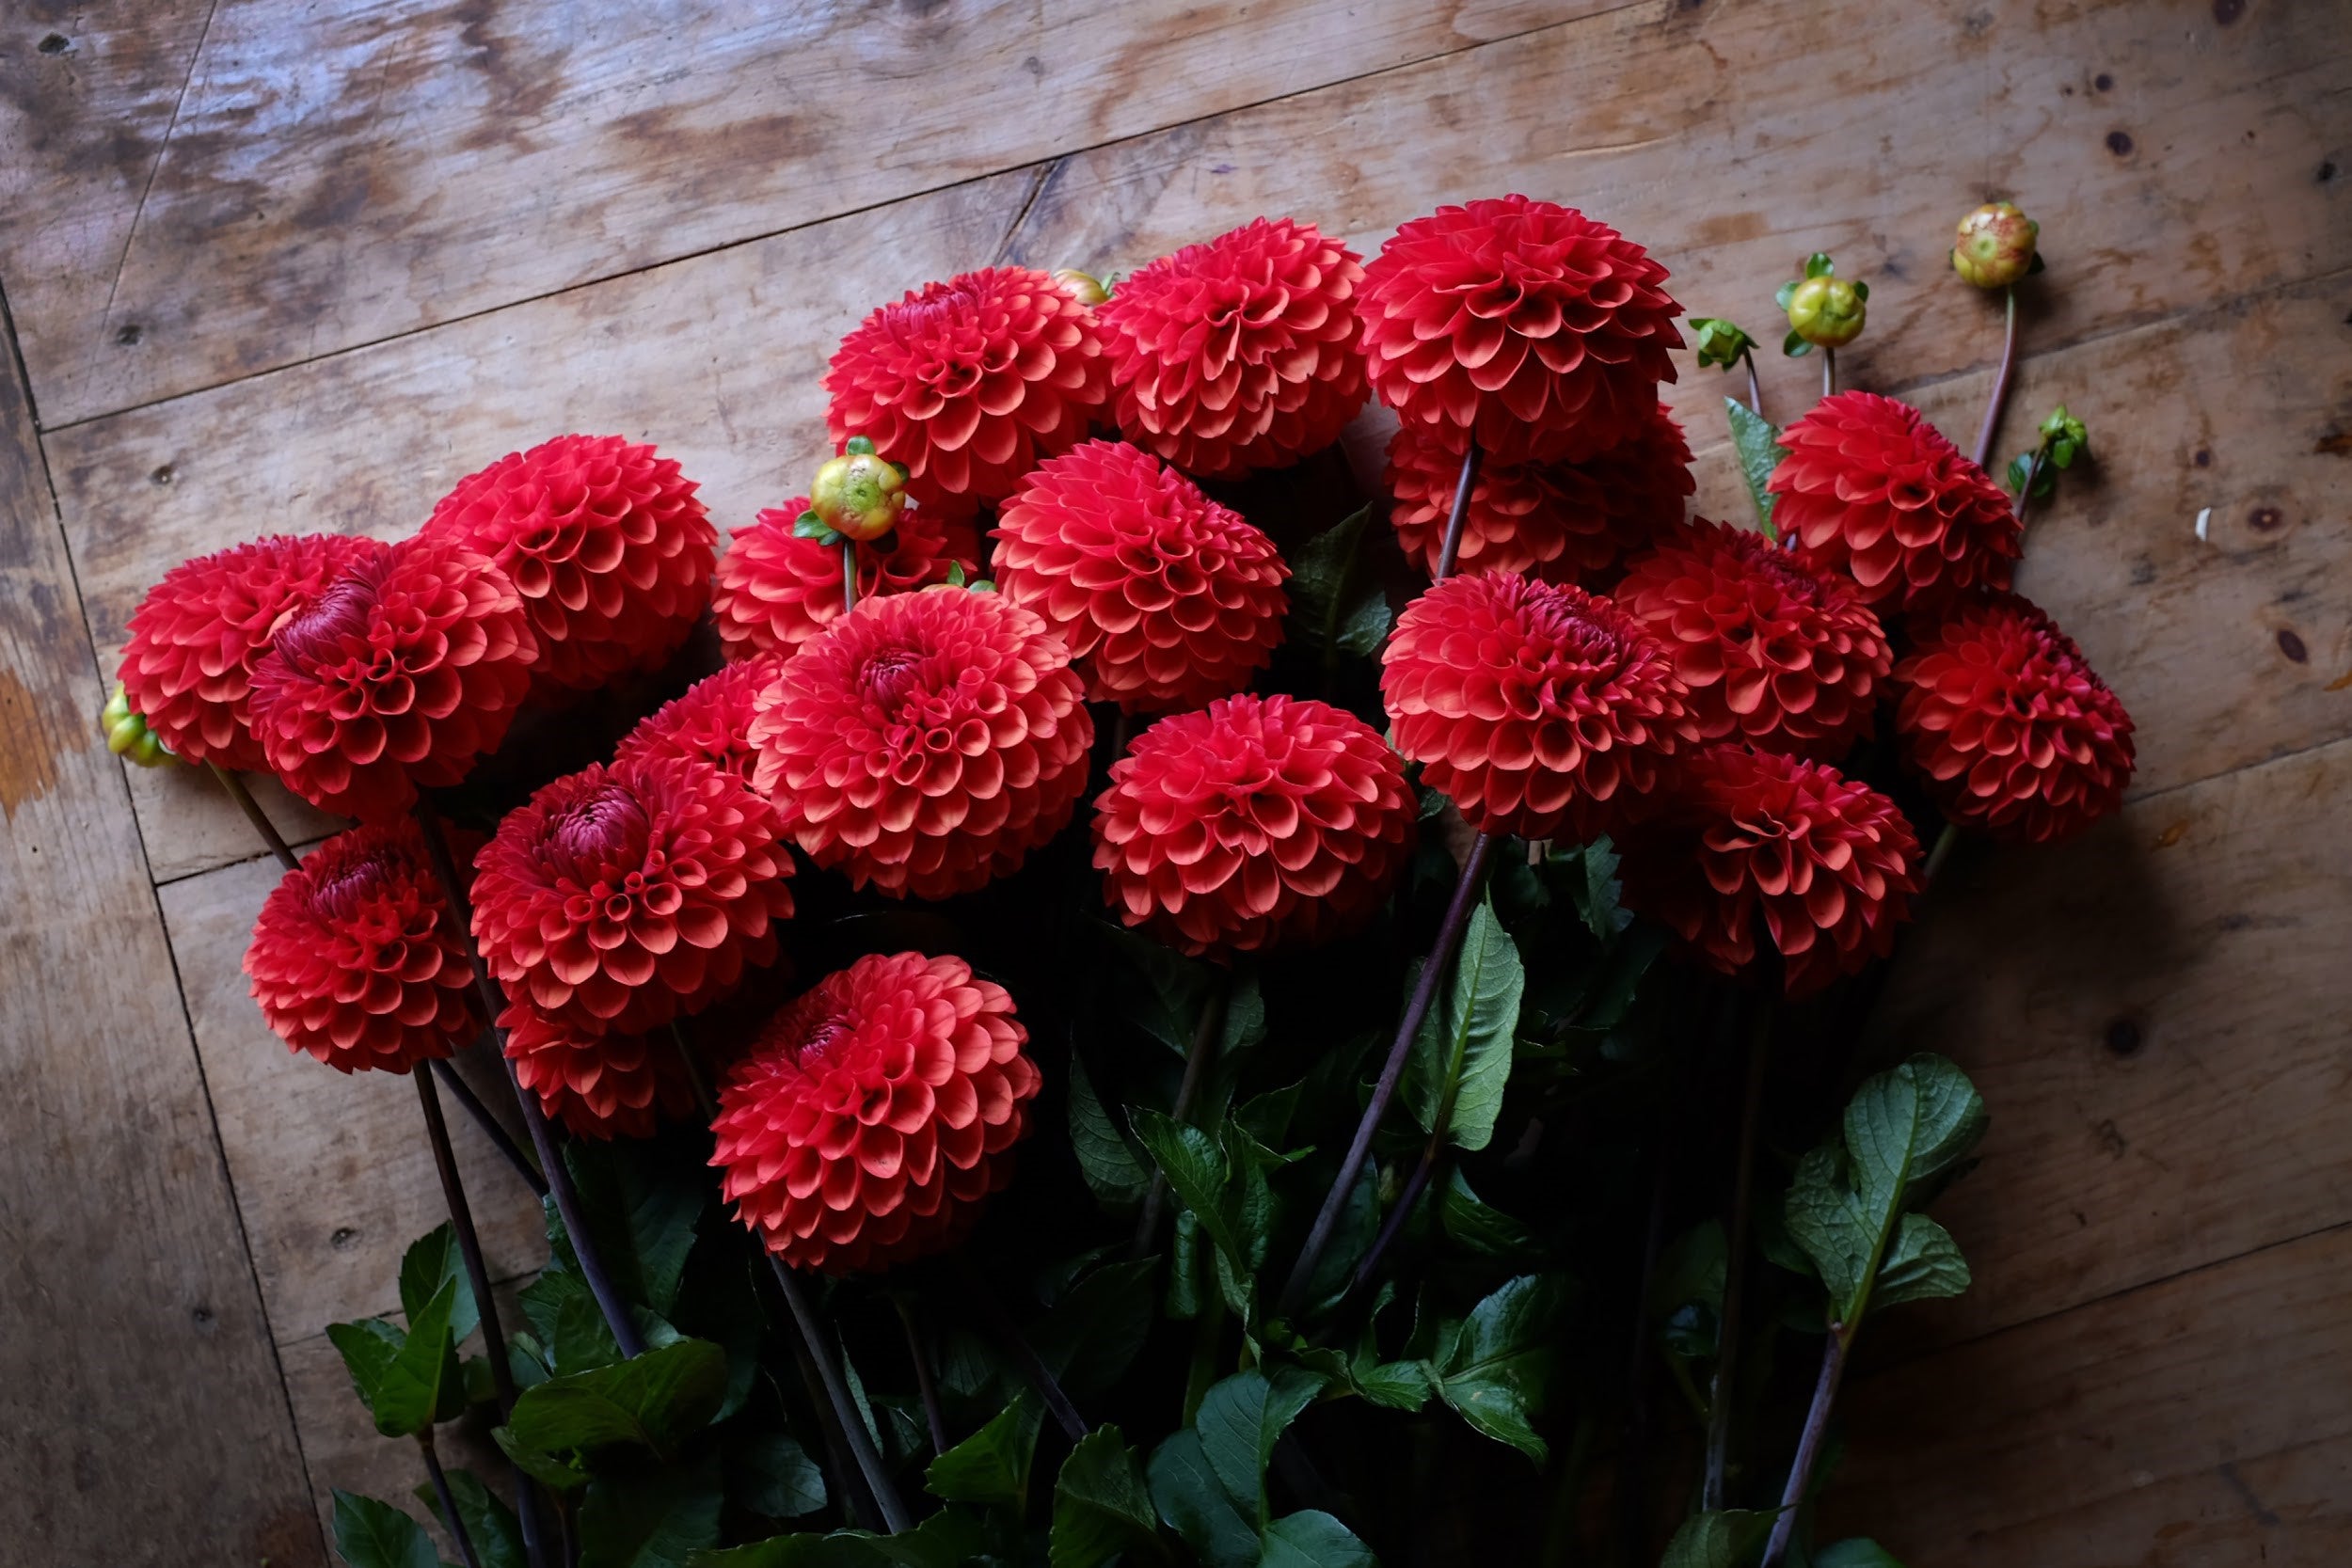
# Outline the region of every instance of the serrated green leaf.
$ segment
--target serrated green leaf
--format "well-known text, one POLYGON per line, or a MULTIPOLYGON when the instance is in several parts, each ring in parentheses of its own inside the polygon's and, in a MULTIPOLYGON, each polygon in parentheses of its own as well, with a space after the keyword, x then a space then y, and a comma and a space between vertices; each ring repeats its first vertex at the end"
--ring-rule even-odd
POLYGON ((1313 1401, 1323 1386, 1323 1378, 1302 1367, 1279 1365, 1270 1376, 1255 1368, 1213 1385, 1201 1403, 1196 1425, 1202 1450, 1218 1481, 1253 1525, 1266 1518, 1264 1477, 1275 1445, 1291 1421, 1313 1401))
POLYGON ((940 1510, 905 1533, 889 1537, 854 1529, 795 1533, 724 1550, 693 1552, 685 1568, 966 1568, 986 1559, 987 1532, 978 1516, 952 1507, 940 1510))
POLYGON ((729 1494, 746 1510, 771 1518, 788 1519, 817 1513, 827 1505, 828 1494, 821 1466, 810 1457, 797 1438, 787 1433, 770 1432, 730 1442, 726 1454, 729 1494))
POLYGON ((1775 537, 1772 517, 1775 497, 1767 487, 1782 455, 1778 429, 1740 401, 1726 398, 1726 415, 1740 472, 1750 493, 1761 531, 1768 539, 1775 537))
POLYGON ((1020 1511, 1025 1504, 1029 1473, 1041 1423, 1041 1406, 1033 1396, 1024 1393, 977 1431, 935 1458, 926 1469, 925 1488, 945 1500, 1020 1511))
POLYGON ((1261 1555, 1260 1534, 1243 1514, 1240 1504, 1227 1492, 1208 1460, 1199 1432, 1188 1428, 1175 1433, 1158 1447, 1146 1467, 1151 1497, 1161 1518, 1184 1541, 1206 1568, 1256 1568, 1261 1555))
MULTIPOLYGON (((526 1557, 517 1521, 512 1510, 469 1469, 449 1467, 445 1473, 460 1521, 483 1568, 525 1568, 526 1557)), ((429 1481, 416 1486, 414 1494, 446 1530, 451 1528, 449 1518, 440 1506, 438 1495, 429 1481)))
POLYGON ((1566 1297, 1566 1282, 1558 1275, 1525 1275, 1512 1280, 1480 1302, 1465 1321, 1436 1333, 1428 1368, 1439 1397, 1480 1433, 1520 1449, 1540 1465, 1547 1458, 1548 1447, 1532 1424, 1543 1406, 1555 1350, 1549 1330, 1566 1297))
POLYGON ((405 1512, 380 1500, 337 1488, 332 1491, 336 1549, 350 1568, 444 1568, 423 1527, 405 1512))
POLYGON ((720 1345, 702 1339, 680 1339, 620 1364, 551 1379, 520 1394, 506 1429, 517 1444, 542 1453, 587 1452, 615 1445, 637 1445, 667 1457, 686 1437, 702 1429, 723 1400, 727 1380, 726 1355, 720 1345))
POLYGON ((360 1401, 373 1415, 385 1379, 397 1360, 406 1335, 386 1320, 373 1318, 328 1325, 326 1332, 330 1342, 341 1354, 360 1401))
POLYGON ((719 1544, 723 1496, 719 1456, 714 1450, 692 1465, 633 1465, 611 1478, 599 1478, 589 1486, 579 1515, 582 1548, 579 1568, 684 1568, 691 1555, 719 1544))
POLYGON ((1439 1132, 1459 1148, 1483 1150, 1491 1141, 1511 1069, 1525 973, 1515 942, 1495 913, 1489 897, 1474 910, 1455 958, 1449 987, 1415 1041, 1405 1085, 1407 1106, 1424 1132, 1439 1132))
POLYGON ((1151 1330, 1155 1317, 1154 1287, 1158 1260, 1147 1258, 1115 1263, 1096 1269, 1060 1298, 1029 1334, 1034 1349, 1075 1401, 1108 1390, 1125 1372, 1151 1330))
POLYGON ((450 1319, 450 1331, 454 1341, 462 1345, 478 1325, 479 1314, 453 1227, 447 1222, 415 1241, 405 1252, 400 1268, 399 1290, 403 1311, 413 1320, 445 1282, 456 1288, 450 1319))
POLYGON ((1724 1511, 1696 1514, 1686 1520, 1670 1542, 1660 1568, 1745 1568, 1756 1558, 1770 1534, 1775 1515, 1775 1511, 1724 1511))
POLYGON ((1370 1402, 1387 1408, 1416 1412, 1424 1406, 1435 1389, 1425 1367, 1417 1360, 1376 1364, 1355 1372, 1350 1380, 1359 1393, 1370 1402))
POLYGON ((1224 1152, 1208 1133, 1150 1109, 1135 1109, 1129 1116, 1135 1132, 1168 1180, 1169 1188, 1196 1219, 1217 1250, 1238 1263, 1247 1258, 1227 1205, 1225 1193, 1229 1172, 1224 1152))
MULTIPOLYGON (((626 1139, 604 1143, 575 1139, 566 1144, 564 1156, 593 1225, 604 1265, 624 1299, 660 1315, 672 1310, 701 1216, 709 1204, 709 1185, 696 1169, 660 1157, 656 1146, 626 1139)), ((567 1236, 555 1244, 564 1267, 577 1271, 567 1236)))
POLYGON ((1273 1522, 1265 1530, 1259 1568, 1376 1568, 1376 1558, 1344 1525, 1328 1513, 1311 1510, 1292 1513, 1273 1522))
POLYGON ((1106 939, 1116 953, 1144 978, 1144 987, 1126 985, 1112 988, 1117 1006, 1124 1016, 1180 1056, 1187 1053, 1201 1011, 1218 979, 1209 966, 1182 957, 1155 941, 1119 927, 1104 927, 1106 939))
POLYGON ((1440 1230, 1449 1240, 1471 1252, 1505 1259, 1524 1259, 1537 1250, 1534 1237, 1519 1220, 1481 1201, 1459 1168, 1453 1169, 1438 1196, 1438 1215, 1440 1230))
POLYGON ((574 1458, 542 1453, 517 1442, 506 1426, 492 1428, 491 1438, 503 1453, 527 1475, 557 1491, 567 1493, 585 1485, 590 1478, 585 1470, 574 1458))
POLYGON ((1154 1542, 1158 1521, 1141 1466, 1116 1426, 1104 1425, 1078 1441, 1064 1463, 1056 1485, 1049 1544, 1049 1568, 1100 1568, 1117 1556, 1154 1542))
POLYGON ((463 1411, 464 1384, 448 1324, 455 1298, 456 1283, 446 1280, 414 1315, 405 1334, 379 1319, 330 1325, 326 1334, 342 1356, 380 1433, 393 1437, 410 1435, 463 1411))
POLYGON ((1963 1293, 1972 1282, 1971 1273, 1954 1240, 1937 1222, 1921 1213, 1905 1214, 1882 1263, 1872 1293, 1872 1307, 1881 1308, 1909 1302, 1954 1297, 1963 1293))
POLYGON ((1867 1538, 1851 1538, 1821 1547, 1812 1555, 1812 1568, 1904 1568, 1900 1561, 1877 1543, 1867 1538))
POLYGON ((1589 930, 1603 942, 1613 939, 1631 923, 1632 914, 1621 906, 1622 883, 1618 874, 1621 860, 1610 836, 1604 833, 1589 844, 1553 855, 1553 863, 1572 866, 1580 874, 1567 880, 1570 899, 1589 930))
POLYGON ((1359 550, 1370 511, 1363 507, 1302 545, 1291 557, 1292 575, 1288 587, 1291 603, 1290 636, 1308 651, 1324 655, 1342 650, 1368 657, 1376 653, 1393 620, 1381 586, 1359 568, 1359 550))
POLYGON ((1143 1202, 1150 1184, 1150 1171, 1098 1097, 1083 1063, 1073 1050, 1068 1070, 1070 1140, 1085 1181, 1101 1205, 1115 1213, 1131 1213, 1143 1202))

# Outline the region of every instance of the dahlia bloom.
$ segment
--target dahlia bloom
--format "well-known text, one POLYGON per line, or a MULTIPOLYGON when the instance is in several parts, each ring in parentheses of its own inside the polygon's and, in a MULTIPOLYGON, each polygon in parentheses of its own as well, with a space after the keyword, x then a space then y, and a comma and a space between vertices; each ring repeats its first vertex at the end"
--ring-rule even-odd
MULTIPOLYGON (((797 518, 808 509, 806 498, 794 498, 782 507, 760 512, 753 525, 736 532, 719 564, 711 606, 725 658, 740 661, 770 651, 789 655, 844 610, 840 548, 794 534, 797 518)), ((882 539, 855 545, 859 600, 946 583, 954 565, 977 577, 978 541, 965 507, 924 505, 902 515, 898 527, 882 539)))
POLYGON ((559 778, 509 814, 475 860, 472 927, 486 965, 507 990, 573 1031, 589 1035, 641 1032, 707 1006, 738 983, 745 968, 766 965, 777 955, 776 925, 793 911, 786 879, 792 868, 772 808, 727 771, 692 758, 644 756, 559 778))
POLYGON ((1587 841, 1622 824, 1657 783, 1662 764, 1696 735, 1683 686, 1665 646, 1612 601, 1572 587, 1488 574, 1451 578, 1422 594, 1400 617, 1384 657, 1383 694, 1397 749, 1423 766, 1422 781, 1451 797, 1470 827, 1484 832, 1587 841))
POLYGON ((1025 478, 1003 509, 993 569, 1004 596, 1039 615, 1064 641, 1086 673, 1089 700, 1113 701, 1131 713, 1193 706, 1244 687, 1282 640, 1287 569, 1271 541, 1240 515, 1207 498, 1192 482, 1136 447, 1098 439, 1044 463, 1025 478))
POLYGON ((1036 615, 994 593, 945 589, 866 601, 803 645, 759 700, 752 737, 760 753, 754 785, 773 800, 785 831, 820 865, 845 870, 856 886, 929 899, 972 891, 1012 870, 1065 825, 1086 784, 1093 728, 1068 650, 1036 615))
POLYGON ((423 531, 461 539, 497 562, 523 596, 540 649, 537 675, 549 688, 593 689, 625 671, 658 667, 685 641, 708 595, 716 532, 678 463, 621 436, 566 435, 501 459, 465 479, 437 505, 423 531))
POLYGON ((504 1036, 504 1050, 519 1084, 538 1096, 544 1113, 577 1135, 602 1140, 650 1137, 664 1123, 691 1119, 696 1109, 691 1080, 669 1032, 589 1034, 522 1001, 511 999, 498 1020, 504 1036))
POLYGON ((2038 609, 2021 598, 2003 594, 1965 602, 1925 636, 1893 673, 1900 694, 1896 724, 1905 756, 1947 817, 2004 841, 2045 842, 2069 836, 2119 809, 2135 767, 2134 723, 2120 701, 2092 670, 2074 643, 2038 609))
POLYGON ((1613 596, 1666 646, 1690 694, 1690 706, 1704 739, 1737 738, 1764 750, 1834 760, 1872 730, 1873 696, 1893 664, 1890 648, 1878 620, 1849 578, 1815 575, 1756 532, 1700 520, 1677 531, 1630 564, 1613 596))
POLYGON ((1823 399, 1780 436, 1786 452, 1767 485, 1776 498, 1773 523, 1805 566, 1819 573, 1845 572, 1860 585, 1867 601, 1913 609, 1979 586, 2007 589, 2012 563, 2021 554, 2021 529, 2007 497, 1990 478, 1909 405, 1877 394, 1852 390, 1823 399))
POLYGON ((1012 1147, 1025 1135, 1041 1075, 1022 1047, 1027 1037, 1004 989, 975 977, 962 959, 909 953, 867 956, 824 979, 776 1016, 722 1082, 711 1164, 723 1169, 722 1195, 771 1251, 787 1264, 839 1275, 873 1272, 947 1249, 970 1230, 987 1195, 1010 1181, 1012 1147))
POLYGON ((1918 844, 1910 827, 1890 800, 1821 764, 1724 743, 1692 753, 1677 768, 1674 804, 1625 837, 1622 866, 1625 905, 1667 925, 1702 962, 1734 975, 1756 960, 1758 920, 1783 961, 1785 995, 1802 997, 1887 955, 1917 885, 1918 844))
POLYGON ((441 894, 417 824, 402 818, 389 825, 360 827, 332 836, 284 875, 262 908, 243 966, 266 1022, 291 1047, 345 1072, 362 1069, 406 1071, 421 1061, 447 1056, 481 1027, 466 948, 441 894))
POLYGON ((1309 224, 1263 218, 1152 261, 1124 280, 1098 312, 1110 356, 1118 423, 1124 436, 1186 472, 1207 478, 1234 478, 1255 469, 1286 466, 1328 446, 1366 400, 1366 383, 1356 338, 1355 294, 1364 276, 1361 259, 1309 224))
MULTIPOLYGON (((1695 492, 1691 452, 1678 423, 1660 404, 1633 436, 1582 463, 1481 461, 1467 511, 1454 570, 1533 573, 1549 582, 1597 579, 1682 518, 1685 499, 1695 492)), ((1394 499, 1391 519, 1404 552, 1436 574, 1463 458, 1463 436, 1444 427, 1401 424, 1388 449, 1387 488, 1394 499)))
POLYGON ((1613 230, 1570 209, 1516 195, 1448 207, 1403 225, 1368 266, 1357 305, 1371 389, 1406 423, 1474 434, 1486 454, 1505 462, 1586 458, 1633 437, 1653 416, 1658 384, 1677 379, 1669 352, 1683 342, 1672 321, 1682 309, 1663 290, 1667 269, 1613 230))
POLYGON ((1018 267, 993 267, 960 275, 877 309, 845 338, 824 376, 831 438, 838 444, 859 435, 873 439, 881 455, 906 467, 917 496, 950 492, 1001 499, 1037 461, 1075 445, 1109 399, 1108 366, 1095 315, 1041 272, 1018 267))
POLYGON ((250 719, 269 766, 288 787, 325 810, 381 821, 407 810, 420 789, 460 783, 479 755, 495 751, 530 688, 536 645, 522 600, 503 573, 478 550, 446 535, 421 535, 393 546, 358 539, 342 572, 296 612, 281 619, 251 676, 250 719))
POLYGON ((339 576, 361 542, 339 535, 276 535, 183 562, 166 574, 134 610, 119 673, 132 708, 174 755, 247 772, 269 768, 266 752, 251 733, 250 679, 280 618, 307 604, 339 576))
POLYGON ((1095 801, 1094 864, 1105 872, 1104 897, 1129 926, 1146 926, 1162 939, 1196 956, 1321 942, 1361 927, 1379 908, 1409 857, 1418 808, 1399 758, 1361 719, 1320 702, 1244 693, 1156 722, 1111 769, 1111 786, 1095 801))
POLYGON ((665 758, 684 758, 707 763, 751 785, 757 754, 749 738, 757 697, 774 678, 784 662, 779 656, 763 656, 727 664, 642 720, 616 747, 613 761, 616 766, 665 758))

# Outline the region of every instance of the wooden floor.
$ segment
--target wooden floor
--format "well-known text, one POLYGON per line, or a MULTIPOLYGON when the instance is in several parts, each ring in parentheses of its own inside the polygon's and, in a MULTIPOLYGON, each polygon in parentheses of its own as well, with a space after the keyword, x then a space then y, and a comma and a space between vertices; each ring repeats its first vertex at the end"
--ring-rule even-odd
MULTIPOLYGON (((1993 1108, 1982 1164, 1942 1212, 1979 1275, 1858 1381, 1834 1511, 1920 1568, 2352 1562, 2352 4, 2338 0, 1926 0, 1907 5, 1711 0, 1095 0, 684 7, 482 0, 435 7, 343 0, 19 0, 0 21, 0 277, 13 352, 0 362, 0 1561, 76 1568, 326 1562, 317 1505, 333 1484, 405 1493, 408 1456, 372 1436, 321 1329, 389 1306, 397 1251, 438 1217, 405 1088, 293 1065, 246 999, 238 955, 274 871, 200 775, 121 770, 92 726, 132 606, 172 562, 272 529, 406 532, 457 476, 530 439, 574 428, 655 439, 684 461, 727 528, 792 492, 820 449, 822 361, 866 308, 928 278, 999 259, 1115 272, 1260 214, 1295 213, 1371 250, 1397 222, 1447 201, 1518 189, 1592 210, 1663 257, 1689 309, 1767 327, 1773 287, 1816 248, 1873 283, 1871 325, 1845 378, 1916 399, 1951 432, 1972 430, 1998 344, 1997 303, 1953 282, 1944 254, 1961 211, 2009 195, 2041 217, 2050 273, 2026 292, 2026 358, 2004 451, 2061 398, 2090 422, 2099 465, 2037 525, 2021 585, 2074 632, 2139 720, 2142 768, 2122 818, 2049 854, 1963 850, 1890 993, 1889 1029, 1965 1064, 1993 1108)), ((496 1272, 532 1268, 532 1213, 465 1128, 496 1272)), ((1740 512, 1711 372, 1676 390, 1702 453, 1704 509, 1740 512)), ((1773 357, 1766 396, 1790 418, 1817 372, 1773 357)))

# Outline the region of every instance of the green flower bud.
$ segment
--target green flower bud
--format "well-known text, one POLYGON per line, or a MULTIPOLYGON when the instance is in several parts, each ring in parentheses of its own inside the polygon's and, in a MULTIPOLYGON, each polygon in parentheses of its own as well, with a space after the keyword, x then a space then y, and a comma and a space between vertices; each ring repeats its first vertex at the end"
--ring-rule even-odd
POLYGON ((110 752, 140 767, 152 768, 176 760, 131 705, 124 687, 119 680, 100 715, 100 726, 110 752))
POLYGON ((1693 332, 1693 342, 1699 365, 1732 369, 1754 346, 1754 340, 1733 322, 1719 318, 1693 318, 1689 324, 1693 332))
POLYGON ((2002 201, 1985 204, 1970 212, 1959 224, 1952 258, 1955 270, 1967 282, 1984 290, 2009 286, 2022 279, 2033 269, 2037 252, 2039 226, 2011 202, 2002 201))
POLYGON ((2084 422, 2073 417, 2064 405, 2060 404, 2037 428, 2051 463, 2059 469, 2068 468, 2088 451, 2088 434, 2084 422))
POLYGON ((1809 277, 1797 283, 1786 300, 1787 318, 1794 334, 1815 347, 1834 348, 1851 343, 1864 329, 1867 312, 1867 290, 1864 285, 1827 275, 1809 277))
POLYGON ((862 542, 875 540, 891 531, 909 503, 904 489, 906 470, 872 452, 870 441, 851 441, 851 451, 822 464, 810 486, 810 509, 825 527, 850 539, 862 542))
POLYGON ((1109 298, 1109 292, 1101 280, 1089 274, 1072 268, 1055 270, 1050 276, 1055 284, 1078 302, 1090 308, 1104 304, 1109 298))

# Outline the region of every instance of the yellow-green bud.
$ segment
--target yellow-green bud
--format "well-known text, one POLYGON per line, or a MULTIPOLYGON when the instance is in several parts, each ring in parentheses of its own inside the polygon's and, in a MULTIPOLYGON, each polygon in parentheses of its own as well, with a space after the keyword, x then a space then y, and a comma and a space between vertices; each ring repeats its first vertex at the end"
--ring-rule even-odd
POLYGON ((891 462, 868 451, 853 451, 829 460, 819 467, 810 488, 810 509, 827 528, 850 539, 862 542, 878 539, 896 526, 907 504, 904 472, 891 462))
POLYGON ((1952 258, 1955 270, 1966 282, 1983 289, 2002 288, 2023 279, 2032 268, 2038 245, 2039 225, 2012 203, 2001 200, 1978 207, 1960 221, 1952 258))
POLYGON ((139 767, 153 768, 176 760, 131 705, 124 687, 119 680, 100 715, 100 725, 110 752, 139 767))
POLYGON ((1087 273, 1072 268, 1061 268, 1049 275, 1057 286, 1083 305, 1094 307, 1104 304, 1109 297, 1108 292, 1101 280, 1087 273))
POLYGON ((1807 343, 1830 349, 1852 342, 1863 331, 1867 313, 1866 296, 1854 282, 1830 276, 1816 276, 1801 280, 1788 298, 1787 314, 1791 329, 1807 343))

